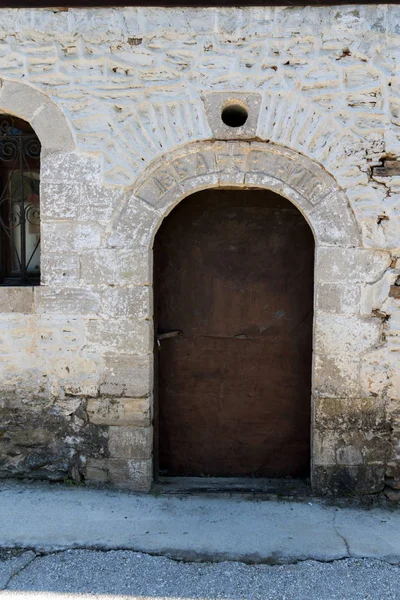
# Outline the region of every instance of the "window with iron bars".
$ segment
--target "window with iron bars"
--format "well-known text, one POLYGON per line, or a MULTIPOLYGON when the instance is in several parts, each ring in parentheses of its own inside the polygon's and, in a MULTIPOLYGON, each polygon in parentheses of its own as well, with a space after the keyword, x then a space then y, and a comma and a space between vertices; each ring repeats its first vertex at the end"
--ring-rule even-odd
POLYGON ((39 196, 40 176, 40 142, 30 125, 21 119, 2 114, 0 118, 0 285, 9 286, 38 285, 40 281, 40 200, 39 196))

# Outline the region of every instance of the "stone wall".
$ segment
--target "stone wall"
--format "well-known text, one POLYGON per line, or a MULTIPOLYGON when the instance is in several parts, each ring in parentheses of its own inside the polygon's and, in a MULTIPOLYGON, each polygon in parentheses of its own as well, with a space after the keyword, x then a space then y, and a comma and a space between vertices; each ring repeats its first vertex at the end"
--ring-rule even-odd
POLYGON ((0 475, 32 476, 108 482, 138 490, 148 490, 152 479, 152 240, 164 216, 189 193, 212 186, 268 187, 290 199, 303 213, 313 230, 317 245, 313 391, 313 482, 316 492, 373 492, 400 487, 400 380, 399 376, 400 176, 383 176, 375 167, 400 155, 400 7, 394 5, 309 8, 155 9, 0 9, 0 109, 30 121, 41 141, 42 286, 35 288, 0 288, 0 475), (232 98, 248 106, 249 120, 235 131, 221 124, 220 108, 232 98))

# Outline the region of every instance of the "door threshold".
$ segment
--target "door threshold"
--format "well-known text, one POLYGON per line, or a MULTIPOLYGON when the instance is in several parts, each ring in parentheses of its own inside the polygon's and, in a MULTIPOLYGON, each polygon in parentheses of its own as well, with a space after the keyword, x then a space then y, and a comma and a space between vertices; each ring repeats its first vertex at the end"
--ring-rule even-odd
POLYGON ((152 490, 155 493, 162 494, 181 495, 205 493, 230 494, 246 494, 268 496, 297 497, 311 496, 311 488, 308 480, 302 479, 284 478, 280 479, 266 478, 206 477, 159 477, 157 481, 153 483, 152 490))

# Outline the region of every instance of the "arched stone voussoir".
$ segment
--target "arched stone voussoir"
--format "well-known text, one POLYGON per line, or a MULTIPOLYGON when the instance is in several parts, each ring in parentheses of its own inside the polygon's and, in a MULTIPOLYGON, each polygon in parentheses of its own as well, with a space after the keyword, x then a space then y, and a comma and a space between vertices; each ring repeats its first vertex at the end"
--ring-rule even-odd
POLYGON ((157 159, 141 175, 133 189, 135 197, 153 207, 160 216, 161 220, 187 195, 203 189, 220 187, 259 188, 270 189, 289 199, 303 214, 312 229, 317 245, 357 246, 361 244, 356 222, 348 201, 332 176, 317 163, 296 152, 272 143, 233 141, 216 141, 214 142, 193 142, 157 159))
POLYGON ((346 247, 358 247, 362 245, 360 232, 355 217, 344 192, 337 190, 325 198, 309 212, 305 215, 311 226, 314 232, 318 231, 318 241, 319 245, 332 245, 346 247))
POLYGON ((0 112, 9 114, 20 118, 30 123, 30 124, 35 131, 41 143, 42 150, 47 151, 57 151, 68 152, 75 150, 75 142, 70 128, 64 114, 58 106, 45 94, 39 90, 34 88, 27 84, 9 80, 0 80, 0 112))

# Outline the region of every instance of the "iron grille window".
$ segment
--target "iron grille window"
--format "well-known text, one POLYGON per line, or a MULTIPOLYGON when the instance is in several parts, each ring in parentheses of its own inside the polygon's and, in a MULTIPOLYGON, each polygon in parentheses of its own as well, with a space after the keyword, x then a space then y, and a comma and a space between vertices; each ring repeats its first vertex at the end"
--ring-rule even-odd
POLYGON ((40 143, 32 128, 25 121, 6 115, 0 115, 0 285, 36 285, 40 283, 40 211, 39 196, 40 174, 40 143))

